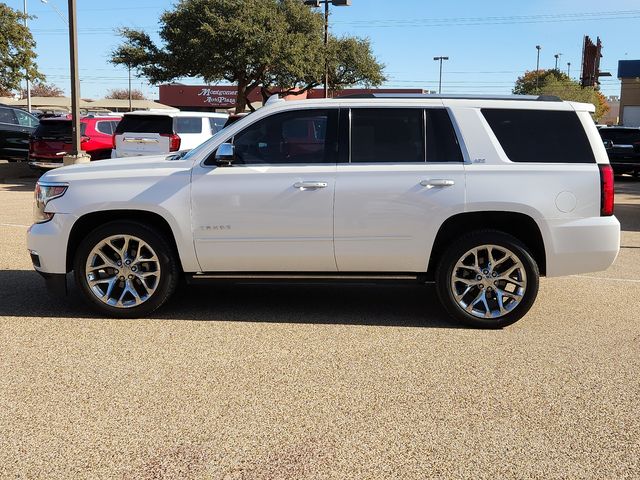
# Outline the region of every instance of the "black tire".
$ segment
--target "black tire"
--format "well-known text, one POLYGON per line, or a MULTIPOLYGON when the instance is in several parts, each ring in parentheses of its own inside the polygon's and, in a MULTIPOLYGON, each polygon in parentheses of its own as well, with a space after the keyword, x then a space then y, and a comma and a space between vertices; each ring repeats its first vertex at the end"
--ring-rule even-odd
MULTIPOLYGON (((500 328, 513 324, 527 313, 535 301, 539 286, 539 269, 532 256, 524 244, 511 235, 495 230, 482 230, 469 233, 452 244, 440 259, 435 276, 437 294, 443 306, 452 318, 470 326, 480 328, 500 328), (506 270, 511 264, 508 257, 501 265, 500 256, 494 263, 497 278, 492 278, 492 266, 475 273, 471 273, 472 268, 461 268, 454 272, 456 264, 464 258, 472 260, 474 255, 466 256, 473 248, 491 245, 499 247, 491 252, 498 256, 501 247, 511 252, 523 267, 526 277, 517 277, 522 271, 518 268, 514 274, 520 281, 524 278, 527 282, 521 282, 525 287, 518 304, 516 298, 506 289, 517 290, 512 293, 522 293, 515 285, 500 278, 502 268, 506 270), (471 306, 471 313, 459 304, 454 294, 454 288, 458 294, 468 291, 464 287, 480 282, 484 284, 472 287, 466 295, 460 298, 461 302, 471 306), (452 284, 453 273, 458 278, 462 275, 470 275, 470 278, 452 284), (481 305, 482 309, 473 309, 479 302, 477 295, 483 295, 488 295, 481 305), (486 318, 481 314, 488 311, 497 316, 486 318), (502 313, 498 302, 499 295, 506 313, 502 313)), ((477 261, 482 268, 483 262, 477 261)))
POLYGON ((176 253, 165 236, 150 226, 132 221, 114 221, 99 227, 90 232, 80 244, 76 252, 74 260, 74 275, 76 283, 80 288, 85 299, 90 305, 101 313, 111 317, 124 318, 137 318, 147 316, 165 303, 174 292, 180 278, 180 270, 176 253), (88 258, 94 248, 111 236, 128 235, 141 240, 149 246, 155 253, 158 261, 153 263, 159 272, 158 278, 154 286, 155 290, 141 304, 129 307, 108 305, 98 298, 89 285, 85 270, 88 258))

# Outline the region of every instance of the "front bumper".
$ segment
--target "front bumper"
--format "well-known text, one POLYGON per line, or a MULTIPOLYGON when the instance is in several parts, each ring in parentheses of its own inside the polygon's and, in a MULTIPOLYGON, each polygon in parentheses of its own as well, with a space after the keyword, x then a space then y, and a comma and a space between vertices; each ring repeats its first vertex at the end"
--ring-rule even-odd
POLYGON ((73 215, 67 214, 56 213, 51 220, 46 222, 33 224, 27 231, 27 247, 31 254, 36 253, 38 261, 34 262, 34 267, 39 273, 54 274, 67 274, 67 246, 70 233, 72 227, 77 218, 73 215))

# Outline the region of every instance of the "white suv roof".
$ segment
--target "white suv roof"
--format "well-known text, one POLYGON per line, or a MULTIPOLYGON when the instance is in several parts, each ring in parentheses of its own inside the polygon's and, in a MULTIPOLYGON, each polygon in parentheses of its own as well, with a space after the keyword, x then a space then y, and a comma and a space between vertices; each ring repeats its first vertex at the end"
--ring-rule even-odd
POLYGON ((125 115, 152 115, 174 117, 203 117, 226 118, 229 116, 225 113, 213 112, 187 111, 177 111, 155 110, 150 110, 146 111, 140 110, 142 111, 126 112, 125 115))

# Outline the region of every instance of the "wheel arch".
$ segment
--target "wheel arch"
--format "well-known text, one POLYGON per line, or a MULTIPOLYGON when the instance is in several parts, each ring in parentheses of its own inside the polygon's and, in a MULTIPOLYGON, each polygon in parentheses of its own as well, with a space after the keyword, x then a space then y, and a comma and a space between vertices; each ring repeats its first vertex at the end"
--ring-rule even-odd
POLYGON ((66 271, 69 272, 73 270, 73 266, 75 253, 83 238, 93 230, 99 226, 112 221, 132 221, 151 226, 163 234, 173 249, 181 269, 182 264, 174 234, 168 221, 158 213, 140 210, 106 210, 88 213, 80 217, 74 224, 70 232, 69 239, 67 243, 66 260, 66 271))
POLYGON ((475 230, 492 229, 499 230, 511 235, 524 243, 531 253, 538 266, 541 275, 546 275, 546 252, 542 233, 536 221, 528 215, 516 212, 498 211, 481 211, 460 213, 448 218, 441 226, 436 236, 430 255, 427 272, 427 279, 433 279, 438 261, 448 246, 462 235, 475 230))

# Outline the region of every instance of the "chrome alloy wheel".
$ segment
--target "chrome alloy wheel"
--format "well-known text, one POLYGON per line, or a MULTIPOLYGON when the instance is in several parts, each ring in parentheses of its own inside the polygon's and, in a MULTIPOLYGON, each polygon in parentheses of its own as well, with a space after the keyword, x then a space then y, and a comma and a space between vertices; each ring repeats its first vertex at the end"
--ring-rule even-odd
POLYGON ((139 306, 148 300, 158 287, 161 274, 160 262, 157 255, 149 244, 137 237, 130 235, 115 235, 106 238, 98 243, 91 251, 87 258, 85 270, 85 278, 90 290, 99 300, 107 305, 118 308, 129 308, 139 306))
POLYGON ((469 314, 479 318, 499 318, 507 314, 519 305, 525 294, 527 286, 527 277, 523 263, 512 251, 504 247, 495 245, 481 245, 470 250, 460 257, 452 272, 450 286, 454 297, 459 307, 469 314))

